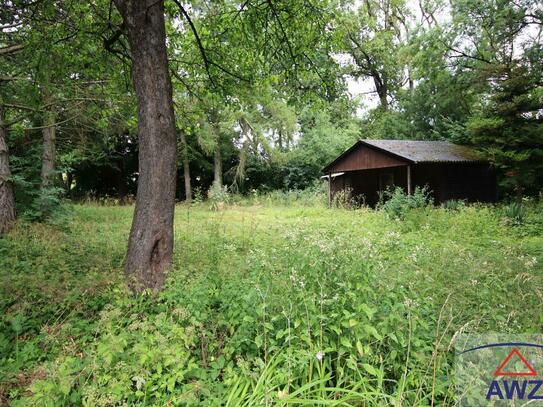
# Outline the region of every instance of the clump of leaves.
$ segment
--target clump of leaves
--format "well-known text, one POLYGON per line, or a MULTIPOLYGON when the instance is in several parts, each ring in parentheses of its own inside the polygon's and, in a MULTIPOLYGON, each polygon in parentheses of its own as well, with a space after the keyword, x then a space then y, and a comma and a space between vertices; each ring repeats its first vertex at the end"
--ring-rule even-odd
POLYGON ((528 213, 527 209, 523 206, 521 202, 513 202, 503 208, 503 215, 507 222, 515 226, 519 226, 524 224, 528 213))
POLYGON ((56 185, 52 185, 46 188, 41 187, 41 179, 39 169, 34 163, 40 162, 39 150, 31 149, 27 156, 23 157, 15 157, 11 160, 12 164, 13 175, 11 179, 15 187, 16 200, 17 204, 17 212, 23 219, 34 222, 44 222, 51 221, 58 223, 66 212, 62 204, 62 198, 65 191, 56 185))
POLYGON ((65 212, 65 207, 63 209, 61 195, 62 197, 63 192, 62 188, 54 187, 39 189, 35 194, 35 196, 29 207, 23 212, 23 217, 28 220, 41 222, 51 220, 59 220, 65 212))
POLYGON ((201 187, 199 186, 198 186, 194 188, 193 193, 192 201, 194 204, 198 204, 202 203, 205 199, 205 194, 201 187))
POLYGON ((210 204, 210 208, 215 211, 221 210, 226 205, 230 202, 230 195, 227 186, 223 186, 218 184, 214 182, 208 192, 208 199, 210 204))
POLYGON ((328 203, 328 189, 327 184, 319 180, 304 189, 275 190, 271 191, 264 191, 252 190, 249 199, 239 196, 238 200, 240 204, 246 203, 259 205, 264 204, 268 206, 300 206, 311 207, 326 206, 328 203))
POLYGON ((393 189, 388 189, 384 194, 384 203, 381 204, 386 213, 392 218, 397 219, 404 219, 409 210, 425 208, 432 205, 433 201, 430 195, 430 192, 427 186, 421 187, 417 186, 411 195, 407 195, 401 187, 396 187, 393 189))
POLYGON ((448 211, 458 211, 466 207, 466 203, 465 200, 457 199, 446 200, 442 205, 442 208, 448 211))
POLYGON ((353 195, 351 188, 346 188, 342 190, 335 193, 332 201, 332 205, 337 208, 341 208, 345 209, 348 208, 352 208, 356 206, 356 200, 353 195))

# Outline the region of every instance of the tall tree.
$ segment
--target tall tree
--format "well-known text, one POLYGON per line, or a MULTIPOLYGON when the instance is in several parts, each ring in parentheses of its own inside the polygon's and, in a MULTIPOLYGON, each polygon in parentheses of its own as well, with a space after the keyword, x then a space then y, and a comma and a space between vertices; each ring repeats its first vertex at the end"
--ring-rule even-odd
POLYGON ((42 188, 48 188, 52 186, 55 174, 56 146, 56 121, 55 104, 52 98, 50 87, 50 73, 48 72, 44 74, 45 79, 42 83, 41 93, 41 97, 44 110, 42 128, 43 139, 42 165, 41 170, 41 184, 42 188))
POLYGON ((405 81, 405 67, 400 57, 402 42, 408 28, 408 24, 406 20, 409 15, 405 1, 375 0, 361 2, 357 12, 349 11, 345 13, 342 24, 336 33, 341 37, 343 51, 350 55, 353 63, 349 73, 356 78, 367 78, 372 80, 379 99, 381 109, 385 111, 389 109, 390 101, 393 92, 399 89, 405 81))
POLYGON ((132 75, 138 106, 139 174, 135 211, 129 238, 125 269, 129 285, 135 293, 147 289, 159 290, 165 281, 165 273, 172 266, 173 246, 173 222, 175 201, 176 167, 176 145, 175 122, 170 74, 168 67, 164 13, 164 1, 148 0, 137 1, 123 0, 115 0, 115 4, 122 16, 126 30, 132 58, 132 75))
POLYGON ((12 182, 10 178, 11 174, 9 163, 9 156, 7 142, 7 127, 5 121, 4 109, 1 98, 0 101, 0 235, 1 235, 9 231, 12 227, 16 219, 14 192, 12 182))
POLYGON ((14 190, 14 186, 11 178, 10 157, 7 137, 9 128, 6 117, 6 102, 4 98, 5 85, 15 81, 14 69, 18 64, 10 60, 23 50, 25 45, 16 34, 11 33, 21 24, 21 16, 11 8, 5 7, 0 14, 3 26, 0 30, 0 69, 2 73, 2 77, 0 77, 0 236, 10 230, 14 225, 16 218, 16 206, 14 190))
MULTIPOLYGON (((159 289, 164 281, 165 272, 172 262, 173 237, 173 223, 176 165, 176 142, 171 80, 168 68, 164 10, 164 0, 147 0, 136 2, 128 0, 115 0, 115 5, 122 16, 132 56, 132 74, 138 107, 139 151, 139 174, 136 207, 129 241, 125 270, 133 290, 138 292, 145 288, 159 289)), ((193 61, 181 61, 182 68, 176 71, 176 78, 190 90, 194 83, 184 81, 187 77, 197 82, 204 79, 209 86, 204 86, 206 92, 212 91, 214 98, 227 103, 237 95, 232 90, 241 83, 250 83, 259 77, 279 71, 284 75, 285 82, 290 81, 298 87, 305 87, 296 74, 311 71, 314 76, 322 75, 313 62, 310 44, 318 44, 329 27, 320 3, 308 9, 292 0, 234 3, 214 3, 200 2, 192 4, 195 15, 213 16, 204 22, 203 32, 209 33, 209 38, 202 40, 197 25, 191 18, 181 2, 174 0, 179 11, 177 24, 182 21, 177 37, 182 46, 175 49, 175 58, 196 55, 201 58, 195 65, 193 61), (183 47, 185 37, 190 39, 195 52, 187 52, 183 47)), ((215 152, 215 180, 220 180, 222 171, 219 165, 221 151, 219 147, 215 152)), ((220 124, 215 130, 217 145, 221 143, 220 124)), ((221 123, 212 118, 211 123, 221 123)))
POLYGON ((453 13, 454 28, 457 33, 455 41, 447 44, 457 70, 471 80, 470 87, 478 93, 478 99, 471 109, 471 114, 459 135, 459 140, 474 145, 500 169, 501 183, 505 191, 513 192, 520 197, 524 191, 534 194, 538 192, 543 184, 542 168, 543 150, 543 119, 541 115, 543 107, 543 10, 540 2, 525 0, 514 2, 503 0, 489 0, 484 7, 472 0, 454 2, 453 13))

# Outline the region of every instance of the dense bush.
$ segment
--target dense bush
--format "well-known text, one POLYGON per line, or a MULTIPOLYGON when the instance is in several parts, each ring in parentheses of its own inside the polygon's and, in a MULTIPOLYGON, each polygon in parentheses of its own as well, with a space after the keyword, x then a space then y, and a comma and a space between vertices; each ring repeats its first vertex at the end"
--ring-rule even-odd
POLYGON ((27 220, 36 221, 46 221, 57 218, 64 212, 61 204, 64 193, 63 189, 55 185, 47 188, 41 188, 41 181, 39 167, 41 160, 39 149, 33 148, 29 148, 25 156, 15 158, 11 160, 11 164, 13 173, 12 180, 15 186, 15 191, 17 207, 17 212, 19 216, 27 220))

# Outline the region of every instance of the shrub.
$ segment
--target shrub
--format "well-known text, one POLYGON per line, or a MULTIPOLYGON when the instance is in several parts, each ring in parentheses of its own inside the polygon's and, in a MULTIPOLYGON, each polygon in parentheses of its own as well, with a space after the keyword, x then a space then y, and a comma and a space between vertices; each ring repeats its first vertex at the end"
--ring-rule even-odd
POLYGON ((210 208, 215 211, 221 210, 224 206, 230 202, 230 195, 228 192, 228 186, 222 186, 214 182, 208 192, 208 199, 210 203, 210 208))
POLYGON ((61 197, 63 193, 62 188, 54 187, 43 189, 39 189, 33 194, 34 198, 28 207, 23 210, 22 217, 28 220, 42 222, 51 220, 55 221, 60 219, 66 212, 64 207, 62 205, 62 201, 61 197))
POLYGON ((60 177, 60 171, 56 171, 52 179, 56 181, 50 187, 46 188, 41 187, 42 182, 40 169, 41 157, 41 147, 34 146, 30 148, 24 156, 19 156, 14 155, 10 156, 10 163, 12 174, 11 180, 14 184, 17 212, 20 217, 33 222, 58 221, 64 213, 62 205, 62 198, 64 194, 64 189, 60 187, 59 179, 60 177))
POLYGON ((518 226, 524 224, 527 216, 527 211, 525 207, 519 202, 513 202, 503 208, 503 215, 506 219, 507 222, 513 225, 518 226))
POLYGON ((205 198, 204 193, 204 192, 200 186, 198 186, 193 189, 192 203, 198 204, 203 202, 205 198))
POLYGON ((426 186, 421 189, 418 185, 412 195, 407 195, 401 187, 398 187, 385 191, 384 195, 385 203, 381 202, 380 205, 391 218, 398 219, 404 219, 407 212, 413 209, 418 209, 430 206, 433 202, 428 189, 426 186))
POLYGON ((352 193, 352 188, 346 188, 337 192, 333 195, 332 204, 333 207, 346 209, 347 208, 352 208, 356 206, 356 200, 352 193))
POLYGON ((414 191, 412 195, 408 196, 408 203, 410 208, 413 209, 420 208, 424 208, 433 205, 433 199, 430 194, 430 192, 427 186, 421 187, 417 186, 414 191))
POLYGON ((272 206, 276 205, 285 206, 304 206, 308 207, 315 206, 323 206, 327 204, 328 200, 327 193, 328 195, 327 184, 317 179, 312 185, 304 189, 293 189, 285 191, 281 190, 277 190, 262 192, 257 191, 259 190, 252 190, 250 195, 239 201, 251 204, 272 206))

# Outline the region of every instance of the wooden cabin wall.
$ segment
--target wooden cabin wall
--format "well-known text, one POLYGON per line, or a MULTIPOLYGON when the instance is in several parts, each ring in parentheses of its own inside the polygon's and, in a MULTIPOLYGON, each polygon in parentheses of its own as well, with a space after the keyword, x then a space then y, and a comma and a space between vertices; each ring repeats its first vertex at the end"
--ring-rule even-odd
POLYGON ((392 174, 394 185, 402 187, 407 192, 407 166, 374 169, 362 170, 347 172, 343 175, 332 179, 331 190, 332 196, 336 196, 337 192, 349 189, 354 197, 356 197, 358 201, 370 206, 374 206, 377 204, 382 185, 380 183, 380 176, 388 173, 392 174))
POLYGON ((488 164, 484 163, 434 163, 430 164, 420 164, 412 166, 413 191, 416 184, 420 186, 428 185, 436 204, 437 204, 453 199, 461 199, 471 202, 495 202, 497 199, 495 170, 488 164))
POLYGON ((350 171, 354 171, 361 168, 368 169, 402 166, 406 162, 389 154, 375 150, 375 149, 364 146, 360 146, 348 154, 327 170, 332 173, 350 171))
MULTIPOLYGON (((433 163, 429 164, 411 164, 412 192, 416 186, 428 186, 435 203, 439 204, 452 199, 461 199, 471 202, 495 202, 497 198, 496 193, 496 179, 494 170, 487 164, 479 163, 433 163)), ((380 177, 384 174, 391 172, 395 186, 400 186, 407 193, 407 165, 393 167, 352 171, 346 172, 342 175, 332 179, 331 188, 332 198, 339 192, 347 189, 362 202, 370 206, 375 206, 378 201, 380 192, 383 188, 380 182, 380 177)))

